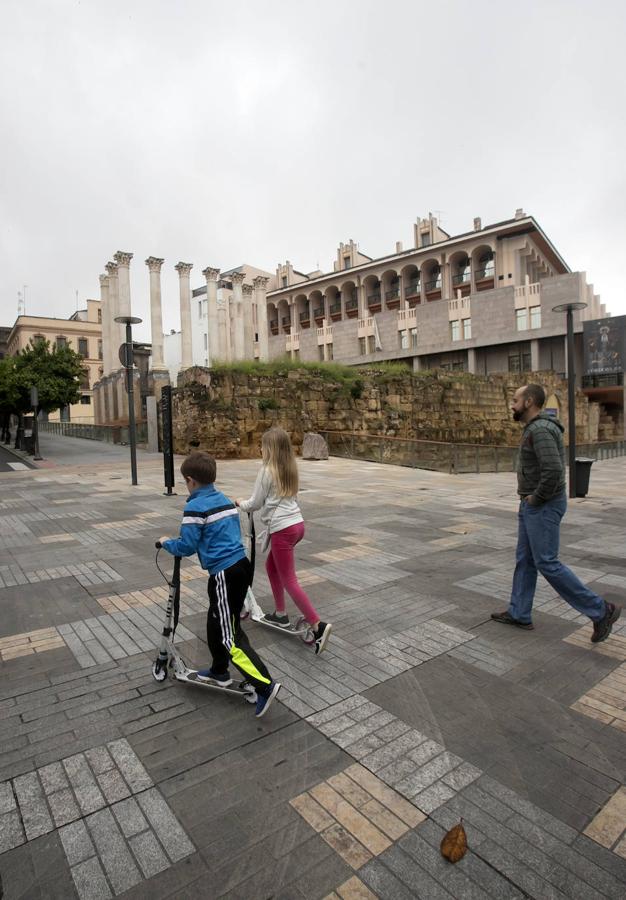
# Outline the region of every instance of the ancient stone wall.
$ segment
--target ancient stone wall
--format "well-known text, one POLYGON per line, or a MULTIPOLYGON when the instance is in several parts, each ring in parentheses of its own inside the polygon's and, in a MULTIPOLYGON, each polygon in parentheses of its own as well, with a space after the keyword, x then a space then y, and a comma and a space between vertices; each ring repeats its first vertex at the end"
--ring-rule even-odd
MULTIPOLYGON (((511 418, 510 399, 519 382, 519 376, 501 375, 482 377, 461 373, 430 372, 401 375, 355 371, 353 380, 335 380, 303 370, 286 369, 283 374, 261 375, 233 371, 217 372, 195 366, 179 376, 179 387, 173 392, 174 440, 176 453, 185 453, 197 447, 208 449, 220 458, 258 458, 261 434, 276 423, 289 432, 298 450, 305 431, 342 431, 409 439, 494 445, 517 445, 520 427, 511 418)), ((595 404, 590 404, 580 391, 577 396, 577 439, 581 442, 597 440, 598 412, 595 404)), ((534 378, 544 385, 565 427, 567 423, 567 390, 565 382, 552 374, 541 373, 534 378)))

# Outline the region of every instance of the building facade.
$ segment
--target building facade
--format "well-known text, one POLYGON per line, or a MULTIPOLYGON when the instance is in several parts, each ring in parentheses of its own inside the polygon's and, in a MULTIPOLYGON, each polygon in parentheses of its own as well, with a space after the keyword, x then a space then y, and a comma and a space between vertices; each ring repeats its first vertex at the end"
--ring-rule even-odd
POLYGON ((44 339, 50 342, 50 346, 68 346, 83 357, 84 365, 84 377, 81 387, 81 395, 78 403, 49 414, 49 421, 69 421, 88 424, 94 423, 93 386, 102 375, 102 330, 100 301, 87 299, 87 308, 74 313, 69 319, 22 315, 17 318, 7 340, 7 355, 14 355, 26 349, 32 341, 44 339))
POLYGON ((332 272, 298 273, 289 262, 277 269, 274 289, 267 292, 267 306, 270 359, 285 355, 305 361, 333 359, 350 365, 382 361, 403 361, 413 369, 439 368, 484 374, 507 371, 549 370, 566 373, 565 314, 551 311, 555 305, 570 301, 585 301, 587 308, 575 314, 576 353, 582 363, 582 322, 605 315, 604 308, 581 272, 573 272, 534 219, 518 209, 513 219, 483 227, 480 219, 475 219, 473 230, 453 237, 445 233, 433 215, 414 223, 414 247, 405 251, 399 242, 393 254, 375 260, 360 252, 353 241, 339 246, 332 272))
POLYGON ((1 359, 8 355, 8 339, 12 329, 10 326, 0 326, 0 359, 1 359))

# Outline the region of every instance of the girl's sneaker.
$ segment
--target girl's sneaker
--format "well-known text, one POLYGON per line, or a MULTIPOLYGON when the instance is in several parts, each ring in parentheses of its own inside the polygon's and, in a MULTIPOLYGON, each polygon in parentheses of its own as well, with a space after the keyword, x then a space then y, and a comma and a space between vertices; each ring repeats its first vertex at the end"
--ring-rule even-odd
POLYGON ((315 631, 315 652, 317 656, 324 650, 332 629, 332 624, 320 621, 316 630, 315 631))
POLYGON ((267 711, 280 690, 281 686, 280 682, 272 682, 268 687, 268 695, 262 695, 257 692, 257 696, 255 716, 258 718, 262 717, 267 711))
POLYGON ((222 687, 227 687, 232 684, 232 680, 228 671, 224 673, 216 673, 211 669, 206 669, 198 670, 197 675, 197 680, 203 682, 210 682, 222 687))
POLYGON ((285 614, 281 614, 275 611, 275 612, 265 615, 264 618, 267 621, 273 624, 278 625, 283 628, 288 628, 290 624, 289 617, 285 614))

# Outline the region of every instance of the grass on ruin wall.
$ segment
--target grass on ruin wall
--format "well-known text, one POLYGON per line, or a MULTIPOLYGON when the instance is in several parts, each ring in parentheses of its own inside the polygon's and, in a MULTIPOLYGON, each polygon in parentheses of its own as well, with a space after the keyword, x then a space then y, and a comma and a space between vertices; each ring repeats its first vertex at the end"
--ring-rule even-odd
POLYGON ((373 379, 387 380, 393 378, 407 378, 418 380, 437 378, 444 380, 464 380, 476 377, 463 371, 448 372, 440 370, 424 370, 414 371, 402 363, 381 361, 380 363, 370 363, 359 366, 349 366, 334 362, 315 362, 293 361, 289 359, 277 359, 269 362, 251 361, 241 361, 229 363, 218 362, 209 369, 217 375, 244 374, 252 376, 283 376, 291 372, 308 372, 314 377, 320 377, 327 381, 352 382, 360 376, 365 375, 373 379))

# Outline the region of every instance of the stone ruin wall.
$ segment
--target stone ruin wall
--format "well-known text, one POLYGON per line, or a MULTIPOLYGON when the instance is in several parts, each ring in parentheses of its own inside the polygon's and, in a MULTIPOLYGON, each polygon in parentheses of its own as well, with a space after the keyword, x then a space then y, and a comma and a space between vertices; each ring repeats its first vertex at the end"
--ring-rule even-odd
MULTIPOLYGON (((173 425, 175 452, 185 454, 196 448, 208 449, 219 458, 258 458, 261 434, 272 425, 279 425, 289 432, 298 453, 305 431, 337 431, 454 443, 515 446, 519 442, 520 427, 512 421, 509 405, 513 393, 520 383, 519 375, 472 376, 466 373, 409 373, 405 376, 355 372, 361 385, 351 392, 348 384, 314 375, 309 370, 287 370, 281 375, 257 375, 233 371, 216 373, 201 367, 193 367, 180 375, 178 388, 173 392, 173 425)), ((599 414, 597 404, 589 404, 584 394, 577 392, 577 441, 583 443, 597 441, 599 414)), ((548 395, 554 394, 558 402, 560 419, 567 428, 567 384, 551 372, 525 376, 543 384, 548 395)))

